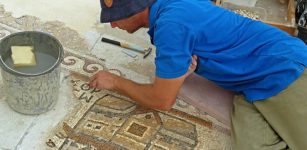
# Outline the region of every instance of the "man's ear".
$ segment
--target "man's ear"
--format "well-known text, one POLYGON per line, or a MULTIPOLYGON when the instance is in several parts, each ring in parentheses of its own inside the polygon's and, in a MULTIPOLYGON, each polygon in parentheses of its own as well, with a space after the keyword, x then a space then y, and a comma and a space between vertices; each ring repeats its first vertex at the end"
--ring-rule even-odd
POLYGON ((112 7, 113 3, 113 0, 104 0, 104 4, 107 5, 105 6, 109 8, 112 7))

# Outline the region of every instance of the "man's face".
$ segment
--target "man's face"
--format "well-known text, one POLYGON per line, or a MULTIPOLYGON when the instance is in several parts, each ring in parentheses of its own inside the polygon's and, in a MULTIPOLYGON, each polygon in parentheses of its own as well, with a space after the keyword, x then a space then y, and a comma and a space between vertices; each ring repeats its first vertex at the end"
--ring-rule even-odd
POLYGON ((125 30, 129 33, 133 33, 139 29, 146 26, 146 24, 145 24, 143 19, 145 18, 142 18, 142 13, 137 13, 139 14, 136 14, 128 18, 122 19, 123 20, 114 21, 110 23, 112 28, 118 27, 119 28, 123 30, 125 30))
POLYGON ((112 28, 113 28, 117 27, 123 30, 125 30, 129 33, 133 33, 139 29, 140 28, 137 24, 136 22, 131 22, 129 19, 130 18, 125 19, 116 21, 110 23, 112 28))

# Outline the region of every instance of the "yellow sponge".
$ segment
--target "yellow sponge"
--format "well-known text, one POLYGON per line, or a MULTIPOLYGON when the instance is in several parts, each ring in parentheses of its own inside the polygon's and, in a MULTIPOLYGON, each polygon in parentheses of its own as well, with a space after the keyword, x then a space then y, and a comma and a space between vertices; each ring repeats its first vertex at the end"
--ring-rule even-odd
POLYGON ((36 61, 34 53, 34 49, 33 46, 11 46, 12 56, 13 63, 15 67, 21 67, 34 66, 36 65, 36 61))

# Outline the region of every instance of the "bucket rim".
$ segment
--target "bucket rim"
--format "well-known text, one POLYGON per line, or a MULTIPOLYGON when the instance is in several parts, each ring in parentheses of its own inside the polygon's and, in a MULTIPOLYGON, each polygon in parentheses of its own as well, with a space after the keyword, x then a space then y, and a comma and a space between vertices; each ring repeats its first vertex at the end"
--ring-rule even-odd
POLYGON ((48 33, 43 32, 39 31, 19 31, 21 32, 16 32, 9 35, 0 40, 0 44, 5 40, 13 36, 20 34, 33 33, 38 34, 42 34, 47 36, 51 38, 56 41, 59 45, 59 55, 57 59, 53 65, 44 71, 39 73, 26 73, 15 70, 10 67, 6 64, 2 58, 2 56, 0 56, 0 66, 1 66, 3 70, 7 72, 18 76, 31 77, 43 75, 51 72, 56 68, 59 66, 62 61, 64 53, 63 47, 59 40, 54 36, 48 33))

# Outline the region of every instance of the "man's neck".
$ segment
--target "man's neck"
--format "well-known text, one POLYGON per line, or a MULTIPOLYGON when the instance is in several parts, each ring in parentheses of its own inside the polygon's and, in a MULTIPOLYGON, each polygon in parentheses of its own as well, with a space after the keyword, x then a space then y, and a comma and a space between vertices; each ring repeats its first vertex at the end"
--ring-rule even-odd
POLYGON ((142 22, 144 27, 148 28, 149 26, 149 8, 147 7, 142 13, 142 17, 141 15, 142 19, 142 22))

